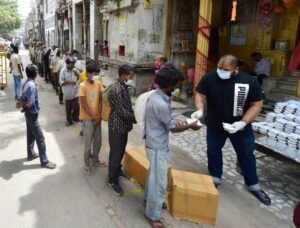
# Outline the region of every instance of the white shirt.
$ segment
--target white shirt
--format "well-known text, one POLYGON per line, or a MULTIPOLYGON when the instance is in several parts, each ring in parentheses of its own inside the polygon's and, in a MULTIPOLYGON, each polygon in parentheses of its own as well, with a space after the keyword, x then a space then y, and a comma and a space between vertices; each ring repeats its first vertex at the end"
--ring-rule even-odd
POLYGON ((61 69, 65 67, 64 60, 62 58, 55 56, 54 56, 51 58, 50 67, 52 69, 53 73, 57 73, 60 72, 61 69))
POLYGON ((12 65, 12 71, 13 75, 21 75, 21 72, 19 70, 18 65, 21 65, 21 57, 17 54, 14 53, 14 55, 13 53, 10 59, 10 61, 12 65))
POLYGON ((267 60, 263 58, 264 59, 262 59, 258 62, 256 63, 255 68, 254 70, 257 75, 265 74, 266 76, 270 76, 270 62, 267 60))

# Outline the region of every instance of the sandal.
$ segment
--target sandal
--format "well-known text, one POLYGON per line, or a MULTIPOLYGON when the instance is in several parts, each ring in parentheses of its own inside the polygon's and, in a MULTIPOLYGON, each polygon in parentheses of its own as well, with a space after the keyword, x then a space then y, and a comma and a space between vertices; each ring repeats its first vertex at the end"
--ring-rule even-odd
POLYGON ((161 222, 163 221, 157 220, 158 221, 150 220, 149 219, 150 225, 151 223, 152 228, 164 228, 165 227, 163 223, 161 222))
POLYGON ((27 158, 27 161, 31 161, 39 157, 39 155, 38 154, 34 154, 33 156, 27 158))
POLYGON ((99 167, 103 167, 103 168, 107 167, 107 164, 103 161, 97 160, 99 161, 94 161, 93 164, 94 166, 99 167))
POLYGON ((43 168, 50 169, 55 169, 56 168, 56 164, 49 161, 47 164, 41 164, 42 169, 43 168))

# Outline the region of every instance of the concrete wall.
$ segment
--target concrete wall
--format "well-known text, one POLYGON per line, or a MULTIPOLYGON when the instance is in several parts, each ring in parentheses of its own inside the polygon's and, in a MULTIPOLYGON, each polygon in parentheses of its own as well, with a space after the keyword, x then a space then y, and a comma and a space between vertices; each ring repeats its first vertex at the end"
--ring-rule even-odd
POLYGON ((153 9, 145 9, 143 3, 140 3, 138 9, 138 18, 139 16, 138 25, 138 35, 137 58, 137 62, 153 62, 153 59, 159 54, 163 54, 163 50, 164 46, 166 29, 167 2, 168 1, 162 0, 153 0, 153 9))
POLYGON ((102 13, 100 16, 99 8, 101 4, 102 1, 100 0, 95 0, 90 6, 90 29, 91 27, 90 35, 90 43, 89 41, 90 47, 90 57, 94 59, 95 52, 94 47, 94 42, 97 40, 101 42, 102 40, 102 27, 103 29, 102 22, 102 13))
POLYGON ((81 46, 83 41, 83 29, 82 25, 83 21, 83 11, 82 0, 80 1, 73 1, 73 8, 72 12, 73 24, 73 48, 77 50, 81 50, 81 46))
POLYGON ((166 9, 167 1, 163 0, 153 0, 153 9, 145 9, 143 1, 136 6, 122 9, 118 12, 114 11, 109 15, 109 33, 108 37, 110 50, 110 58, 117 59, 133 63, 147 63, 152 62, 155 56, 163 53, 163 47, 165 39, 165 33, 166 9), (121 45, 125 46, 125 56, 119 56, 119 46, 121 45))
POLYGON ((130 12, 126 9, 120 10, 120 15, 115 14, 110 14, 109 21, 109 33, 108 37, 109 45, 110 57, 113 59, 118 59, 135 63, 137 62, 137 50, 138 36, 137 32, 138 24, 138 15, 137 11, 130 12), (124 44, 125 48, 125 56, 119 56, 118 51, 119 53, 119 46, 124 44))

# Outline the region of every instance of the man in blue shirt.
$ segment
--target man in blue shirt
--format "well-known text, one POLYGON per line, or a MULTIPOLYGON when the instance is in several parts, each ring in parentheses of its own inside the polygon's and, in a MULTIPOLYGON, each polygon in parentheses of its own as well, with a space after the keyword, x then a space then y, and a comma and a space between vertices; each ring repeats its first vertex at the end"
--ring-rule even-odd
POLYGON ((173 65, 169 64, 158 72, 155 82, 159 87, 149 98, 146 106, 145 127, 145 139, 147 156, 150 164, 145 192, 146 210, 146 215, 149 219, 152 227, 163 227, 160 217, 162 207, 167 186, 167 171, 171 153, 169 147, 169 132, 176 133, 182 132, 189 129, 198 130, 200 129, 196 121, 190 124, 185 122, 181 123, 175 120, 172 115, 171 100, 172 93, 177 86, 183 79, 183 78, 179 72, 173 65))
POLYGON ((26 72, 28 79, 24 84, 22 94, 20 107, 22 112, 26 113, 25 114, 27 130, 27 160, 30 161, 39 157, 40 157, 41 167, 49 169, 55 169, 56 165, 48 160, 46 153, 46 149, 45 140, 43 133, 38 121, 38 116, 40 108, 38 93, 37 86, 35 82, 35 79, 37 75, 37 67, 34 65, 28 65, 26 68, 26 72), (36 140, 39 152, 39 155, 34 152, 34 143, 36 140))

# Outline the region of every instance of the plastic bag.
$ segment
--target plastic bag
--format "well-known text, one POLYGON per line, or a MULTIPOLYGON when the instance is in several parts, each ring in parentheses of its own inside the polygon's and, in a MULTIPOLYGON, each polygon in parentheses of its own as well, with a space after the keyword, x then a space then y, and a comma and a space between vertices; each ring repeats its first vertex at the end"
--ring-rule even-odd
POLYGON ((143 128, 145 127, 145 120, 146 108, 147 102, 151 94, 155 92, 155 90, 152 90, 145 93, 144 93, 137 98, 135 105, 134 114, 135 112, 135 117, 136 119, 138 124, 143 128))
POLYGON ((108 121, 111 110, 111 108, 109 100, 109 94, 112 87, 112 83, 111 85, 107 86, 104 91, 102 95, 102 110, 101 117, 102 115, 102 120, 107 121, 108 121))

